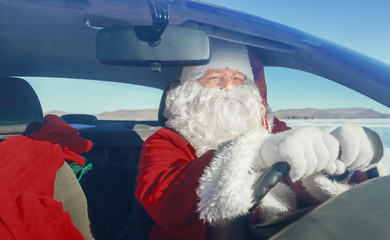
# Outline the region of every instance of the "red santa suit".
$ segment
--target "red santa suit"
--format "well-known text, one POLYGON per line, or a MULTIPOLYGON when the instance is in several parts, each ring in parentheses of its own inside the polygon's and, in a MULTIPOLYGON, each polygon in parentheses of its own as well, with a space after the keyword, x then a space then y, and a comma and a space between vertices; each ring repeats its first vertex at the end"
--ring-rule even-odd
MULTIPOLYGON (((145 141, 141 153, 137 182, 136 197, 151 217, 156 223, 151 233, 151 239, 205 239, 210 238, 212 230, 211 226, 222 225, 241 215, 245 215, 250 207, 251 201, 252 185, 257 176, 253 172, 247 173, 252 166, 251 159, 263 140, 257 142, 256 138, 281 132, 290 129, 285 123, 267 114, 264 119, 259 119, 263 124, 263 128, 239 137, 227 149, 229 154, 220 150, 209 150, 199 157, 197 157, 195 148, 183 137, 172 129, 162 128, 145 141), (234 160, 230 162, 228 155, 236 152, 233 144, 245 146, 243 150, 233 156, 234 160), (240 165, 245 165, 240 170, 240 165)), ((295 183, 287 180, 281 188, 280 195, 290 194, 293 200, 294 210, 300 207, 301 201, 305 206, 318 203, 305 189, 304 184, 299 181, 295 183)), ((250 53, 250 60, 255 81, 260 90, 264 105, 266 106, 266 89, 262 64, 250 53)))

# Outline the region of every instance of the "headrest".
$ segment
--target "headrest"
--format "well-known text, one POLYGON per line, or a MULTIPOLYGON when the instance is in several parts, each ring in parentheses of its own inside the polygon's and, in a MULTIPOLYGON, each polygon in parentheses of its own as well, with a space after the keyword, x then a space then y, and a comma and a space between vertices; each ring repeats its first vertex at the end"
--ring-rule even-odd
POLYGON ((28 82, 20 78, 0 77, 0 140, 15 135, 22 135, 38 129, 43 123, 43 112, 38 98, 34 90, 28 82))
POLYGON ((164 127, 167 120, 167 119, 164 114, 164 109, 165 111, 166 106, 165 102, 167 93, 170 89, 170 84, 168 84, 168 86, 164 89, 163 94, 161 98, 159 107, 158 116, 158 120, 160 124, 160 126, 164 127))
POLYGON ((173 89, 179 85, 180 85, 180 80, 178 79, 174 79, 174 80, 168 83, 163 92, 160 102, 158 114, 158 120, 160 124, 160 126, 164 127, 167 120, 167 119, 164 114, 164 111, 166 107, 165 101, 166 99, 167 92, 173 89))

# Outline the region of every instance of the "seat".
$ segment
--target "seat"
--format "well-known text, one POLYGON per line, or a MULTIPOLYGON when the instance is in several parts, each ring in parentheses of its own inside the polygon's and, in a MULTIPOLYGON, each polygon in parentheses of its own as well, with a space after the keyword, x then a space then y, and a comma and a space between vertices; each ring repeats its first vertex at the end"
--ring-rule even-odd
POLYGON ((18 78, 4 77, 0 77, 0 141, 10 136, 22 135, 37 130, 43 123, 43 114, 39 100, 36 94, 32 88, 25 80, 18 78))
MULTIPOLYGON (((23 79, 19 78, 5 77, 0 77, 0 141, 12 136, 17 136, 26 135, 32 132, 39 130, 43 123, 43 114, 40 102, 35 92, 29 83, 23 79)), ((64 210, 70 213, 73 223, 79 230, 85 239, 93 239, 89 227, 89 221, 87 215, 87 206, 85 196, 76 178, 68 164, 64 162, 63 166, 57 171, 54 186, 54 199, 62 203, 64 210)))

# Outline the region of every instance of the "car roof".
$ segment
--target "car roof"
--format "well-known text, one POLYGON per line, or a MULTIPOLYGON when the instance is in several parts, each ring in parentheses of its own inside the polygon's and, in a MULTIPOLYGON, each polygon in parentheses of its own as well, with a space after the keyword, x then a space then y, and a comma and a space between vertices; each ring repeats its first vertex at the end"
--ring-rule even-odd
MULTIPOLYGON (((117 1, 103 0, 38 0, 33 2, 25 0, 0 0, 0 76, 38 76, 89 79, 132 83, 162 89, 180 73, 180 67, 164 67, 159 74, 147 67, 116 66, 102 64, 97 60, 95 50, 95 37, 100 28, 125 25, 151 25, 152 21, 148 0, 117 1)), ((183 0, 163 0, 159 2, 169 5, 169 24, 202 30, 212 37, 244 44, 259 57, 265 66, 278 66, 301 70, 321 76, 349 87, 389 107, 390 104, 390 66, 386 64, 330 42, 295 29, 259 17, 197 1, 183 0)))

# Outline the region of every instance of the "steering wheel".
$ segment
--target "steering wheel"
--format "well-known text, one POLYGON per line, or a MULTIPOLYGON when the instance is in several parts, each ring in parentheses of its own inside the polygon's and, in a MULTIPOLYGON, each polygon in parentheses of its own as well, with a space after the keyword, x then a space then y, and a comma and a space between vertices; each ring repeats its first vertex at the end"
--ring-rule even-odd
POLYGON ((276 185, 279 181, 288 176, 290 170, 290 166, 288 163, 284 162, 280 162, 276 163, 269 169, 255 182, 254 187, 254 201, 256 204, 251 208, 251 212, 252 212, 261 200, 268 192, 268 191, 276 185))
POLYGON ((231 225, 231 228, 229 234, 228 239, 267 239, 283 227, 290 223, 292 221, 299 217, 295 217, 291 219, 286 219, 282 218, 278 219, 281 223, 278 221, 271 221, 267 223, 267 226, 254 225, 250 224, 250 217, 252 213, 256 208, 264 196, 280 181, 288 176, 290 169, 290 165, 285 162, 278 162, 270 168, 255 182, 254 187, 254 200, 255 204, 251 207, 248 214, 235 220, 231 225), (272 224, 268 224, 268 223, 274 222, 272 224))
MULTIPOLYGON (((254 184, 254 200, 255 204, 251 207, 247 215, 237 219, 232 224, 228 239, 251 239, 255 240, 267 239, 269 238, 294 221, 311 211, 315 207, 309 207, 302 209, 283 217, 260 224, 254 225, 250 224, 250 216, 263 198, 277 183, 288 176, 290 169, 289 163, 283 162, 278 162, 266 171, 254 184)), ((377 168, 373 168, 366 172, 367 179, 378 177, 379 175, 377 168)), ((348 173, 336 176, 334 180, 338 181, 343 179, 348 173)))

